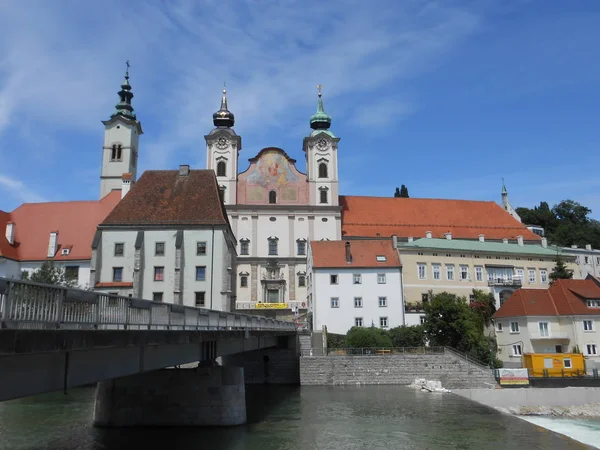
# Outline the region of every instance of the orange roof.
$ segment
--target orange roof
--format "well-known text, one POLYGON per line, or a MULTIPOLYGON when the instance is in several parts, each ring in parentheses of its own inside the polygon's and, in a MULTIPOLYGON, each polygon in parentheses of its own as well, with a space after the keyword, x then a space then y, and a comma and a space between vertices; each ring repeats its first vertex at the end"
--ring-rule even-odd
POLYGON ((495 318, 526 316, 549 316, 572 315, 600 315, 600 308, 589 308, 586 303, 586 299, 600 299, 600 287, 593 279, 577 280, 571 280, 559 279, 549 289, 519 289, 511 295, 494 315, 495 318))
POLYGON ((0 212, 0 256, 21 261, 36 261, 49 259, 58 261, 69 260, 85 260, 91 258, 91 245, 97 227, 120 201, 121 197, 121 190, 113 190, 99 201, 83 201, 32 203, 25 203, 10 213, 0 212), (50 232, 58 231, 58 250, 54 258, 47 258, 50 232), (7 222, 14 222, 14 245, 10 245, 4 236, 7 222), (61 249, 70 248, 69 255, 62 255, 61 249))
POLYGON ((354 239, 350 241, 310 241, 313 263, 314 268, 353 268, 402 267, 397 250, 392 248, 392 243, 390 239, 375 240, 371 239, 367 240, 354 239), (346 242, 350 242, 350 253, 352 257, 352 262, 348 263, 346 260, 346 242), (378 256, 384 256, 386 261, 377 261, 378 256))
POLYGON ((520 235, 526 240, 539 241, 541 238, 515 219, 495 202, 485 201, 383 197, 340 196, 340 204, 342 208, 342 236, 350 236, 371 237, 396 235, 403 238, 410 237, 425 237, 426 231, 431 231, 434 238, 444 237, 444 233, 451 232, 454 239, 477 239, 480 234, 484 234, 486 239, 494 239, 499 240, 504 238, 515 239, 520 235))

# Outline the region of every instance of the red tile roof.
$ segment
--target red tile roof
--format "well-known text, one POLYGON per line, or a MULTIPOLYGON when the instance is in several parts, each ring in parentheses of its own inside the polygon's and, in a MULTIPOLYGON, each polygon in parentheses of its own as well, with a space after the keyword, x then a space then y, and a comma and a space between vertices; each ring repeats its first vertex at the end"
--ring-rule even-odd
POLYGON ((97 227, 121 199, 121 190, 114 190, 98 201, 83 201, 32 203, 25 203, 10 213, 0 212, 0 256, 21 261, 39 261, 49 259, 57 261, 74 260, 86 260, 91 258, 91 244, 97 227), (58 250, 54 258, 47 258, 50 232, 58 230, 58 250), (10 245, 5 236, 6 223, 10 221, 14 223, 14 245, 10 245), (61 250, 65 248, 70 248, 69 254, 63 256, 61 250))
POLYGON ((593 279, 583 280, 557 280, 549 289, 519 289, 511 295, 494 315, 495 318, 526 316, 548 316, 571 315, 600 315, 600 308, 589 308, 586 303, 586 299, 600 299, 600 287, 593 279))
POLYGON ((180 175, 178 170, 163 170, 159 171, 146 171, 132 187, 130 191, 100 225, 223 225, 230 223, 221 200, 214 170, 190 170, 188 175, 180 175))
POLYGON ((425 237, 426 231, 431 231, 434 238, 442 238, 448 232, 452 233, 453 238, 464 239, 477 239, 480 234, 484 234, 486 239, 516 239, 520 234, 525 240, 538 241, 542 239, 515 219, 495 202, 482 201, 381 197, 340 196, 340 204, 342 208, 342 236, 377 237, 388 237, 395 234, 402 238, 411 237, 425 237))
POLYGON ((392 243, 390 239, 372 239, 366 240, 354 239, 350 241, 310 241, 313 264, 314 268, 366 268, 389 267, 402 267, 397 250, 392 248, 392 243), (352 257, 352 263, 346 262, 346 242, 350 242, 350 250, 352 257), (381 262, 377 262, 377 256, 384 256, 387 261, 381 262))

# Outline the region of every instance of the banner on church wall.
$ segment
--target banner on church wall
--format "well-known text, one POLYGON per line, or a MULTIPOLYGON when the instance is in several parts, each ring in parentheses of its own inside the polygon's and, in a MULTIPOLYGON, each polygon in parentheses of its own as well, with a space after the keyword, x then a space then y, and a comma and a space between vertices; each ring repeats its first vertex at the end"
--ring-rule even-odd
POLYGON ((287 309, 288 307, 287 303, 256 303, 255 307, 258 309, 287 309))

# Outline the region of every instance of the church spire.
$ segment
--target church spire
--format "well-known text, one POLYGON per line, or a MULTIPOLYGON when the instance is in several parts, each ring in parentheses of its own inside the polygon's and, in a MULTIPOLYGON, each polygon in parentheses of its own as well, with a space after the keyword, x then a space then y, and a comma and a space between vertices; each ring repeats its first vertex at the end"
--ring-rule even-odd
POLYGON ((330 116, 325 113, 323 105, 322 94, 322 85, 319 84, 317 87, 318 91, 318 100, 317 111, 310 119, 310 127, 315 130, 320 129, 329 129, 332 120, 330 116))
POLYGON ((110 117, 118 116, 122 116, 129 119, 136 120, 136 116, 131 102, 134 95, 131 91, 131 86, 129 82, 129 68, 130 66, 129 61, 126 61, 126 70, 124 80, 121 86, 121 89, 118 93, 120 101, 115 107, 116 111, 110 117))
POLYGON ((221 106, 219 110, 213 114, 213 122, 216 127, 227 127, 229 128, 233 126, 235 121, 233 112, 232 114, 228 109, 227 102, 227 93, 226 89, 225 82, 222 93, 221 106))

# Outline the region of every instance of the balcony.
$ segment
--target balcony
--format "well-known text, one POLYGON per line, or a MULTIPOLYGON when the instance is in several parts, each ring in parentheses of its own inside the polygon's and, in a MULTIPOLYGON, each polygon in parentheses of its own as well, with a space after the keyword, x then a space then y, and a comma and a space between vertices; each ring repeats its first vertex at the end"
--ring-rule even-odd
POLYGON ((297 306, 298 310, 307 310, 307 305, 306 301, 290 301, 283 303, 270 303, 248 302, 236 301, 236 310, 247 310, 251 309, 256 310, 266 309, 277 310, 294 310, 297 306))
POLYGON ((530 334, 530 339, 533 340, 570 340, 568 333, 564 332, 551 332, 547 334, 549 335, 543 335, 538 331, 537 331, 530 334))
POLYGON ((492 278, 488 279, 488 286, 498 286, 509 287, 520 288, 522 285, 522 281, 521 279, 513 278, 512 279, 508 278, 492 278))
POLYGON ((424 313, 424 308, 422 303, 407 303, 405 306, 405 313, 424 313))

